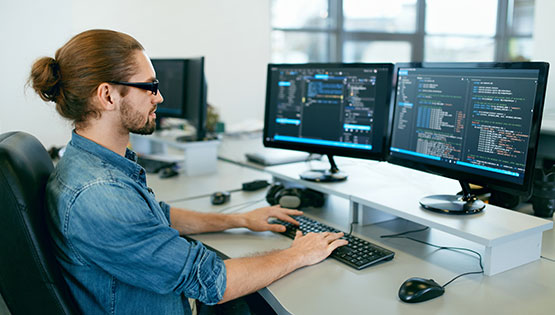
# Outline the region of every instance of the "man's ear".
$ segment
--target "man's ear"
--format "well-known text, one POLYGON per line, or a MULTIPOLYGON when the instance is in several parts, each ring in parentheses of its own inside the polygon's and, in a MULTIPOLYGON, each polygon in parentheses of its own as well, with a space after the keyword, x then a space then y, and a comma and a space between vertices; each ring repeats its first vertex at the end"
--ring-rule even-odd
POLYGON ((111 85, 107 83, 101 83, 98 87, 96 91, 95 97, 103 110, 110 111, 117 109, 117 105, 120 97, 119 91, 111 85))

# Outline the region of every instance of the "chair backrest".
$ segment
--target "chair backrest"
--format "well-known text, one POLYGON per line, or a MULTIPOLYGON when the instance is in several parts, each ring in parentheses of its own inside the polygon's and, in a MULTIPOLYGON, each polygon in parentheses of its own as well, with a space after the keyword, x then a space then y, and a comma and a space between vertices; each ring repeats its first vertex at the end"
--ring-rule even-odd
POLYGON ((8 308, 12 314, 78 314, 78 308, 63 278, 53 250, 52 242, 48 232, 46 222, 45 191, 47 180, 53 169, 53 163, 44 147, 35 137, 23 132, 11 132, 0 135, 0 291, 8 308))

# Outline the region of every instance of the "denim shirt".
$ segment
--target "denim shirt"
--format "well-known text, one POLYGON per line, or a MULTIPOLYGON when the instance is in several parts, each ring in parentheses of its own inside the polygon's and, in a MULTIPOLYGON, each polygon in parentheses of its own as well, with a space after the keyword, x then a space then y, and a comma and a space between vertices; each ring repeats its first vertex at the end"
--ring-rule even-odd
POLYGON ((127 149, 125 158, 73 132, 72 137, 61 160, 50 178, 47 186, 48 226, 54 241, 57 256, 65 279, 82 312, 86 314, 191 314, 187 297, 197 299, 206 304, 215 304, 222 298, 226 287, 226 269, 222 260, 198 242, 189 242, 170 226, 170 207, 162 202, 157 202, 151 189, 147 187, 144 169, 136 163, 135 153, 127 149))

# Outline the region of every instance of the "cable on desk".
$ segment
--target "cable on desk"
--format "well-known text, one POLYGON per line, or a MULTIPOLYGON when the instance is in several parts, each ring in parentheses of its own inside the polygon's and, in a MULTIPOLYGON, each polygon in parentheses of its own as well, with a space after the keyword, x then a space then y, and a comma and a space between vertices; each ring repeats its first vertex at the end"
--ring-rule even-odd
POLYGON ((416 230, 412 230, 396 234, 386 235, 379 236, 382 238, 403 238, 411 240, 420 243, 437 248, 440 250, 444 249, 448 250, 457 251, 467 251, 472 253, 478 256, 480 265, 481 271, 476 271, 463 273, 456 276, 450 280, 442 286, 444 288, 451 283, 457 279, 463 276, 474 274, 484 274, 484 269, 482 261, 482 257, 480 253, 471 249, 457 247, 441 246, 422 241, 406 235, 406 234, 420 232, 427 230, 430 227, 424 227, 426 228, 416 230))
POLYGON ((346 236, 349 237, 351 236, 353 229, 353 225, 357 223, 354 222, 351 222, 349 232, 346 236))
MULTIPOLYGON (((230 193, 241 191, 256 191, 266 187, 270 185, 270 183, 266 180, 256 180, 248 182, 242 183, 242 188, 235 189, 231 190, 226 191, 230 193)), ((209 197, 214 193, 208 193, 210 194, 205 194, 194 196, 181 198, 168 201, 165 202, 169 203, 174 203, 174 202, 190 200, 208 197, 209 197)))
POLYGON ((549 258, 544 256, 540 256, 540 258, 553 262, 555 262, 555 259, 549 258))
MULTIPOLYGON (((166 201, 165 202, 169 204, 169 203, 173 203, 183 201, 198 199, 208 197, 209 197, 214 193, 208 193, 210 194, 205 194, 187 197, 166 201)), ((229 190, 226 192, 231 192, 229 193, 241 191, 243 190, 240 188, 238 189, 229 190)))
POLYGON ((234 210, 231 212, 236 212, 241 210, 249 206, 265 200, 267 199, 263 198, 261 199, 256 199, 258 200, 244 202, 236 205, 226 207, 226 208, 221 209, 219 213, 223 213, 231 209, 233 209, 234 210), (236 209, 234 209, 236 207, 240 207, 236 209))
POLYGON ((425 226, 427 227, 421 228, 423 229, 411 230, 395 234, 385 235, 379 236, 382 238, 401 238, 398 236, 403 236, 407 234, 420 232, 425 231, 429 229, 429 227, 425 226))

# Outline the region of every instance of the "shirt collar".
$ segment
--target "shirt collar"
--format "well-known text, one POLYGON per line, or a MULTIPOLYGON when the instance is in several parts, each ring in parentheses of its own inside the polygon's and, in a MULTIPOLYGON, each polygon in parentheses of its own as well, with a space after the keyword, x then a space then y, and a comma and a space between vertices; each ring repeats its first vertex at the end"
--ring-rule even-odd
POLYGON ((138 178, 144 175, 145 171, 140 165, 136 163, 137 159, 136 153, 126 147, 126 152, 124 157, 98 144, 93 141, 79 135, 73 129, 70 144, 80 149, 88 152, 100 158, 106 162, 120 169, 126 173, 131 177, 138 178))

